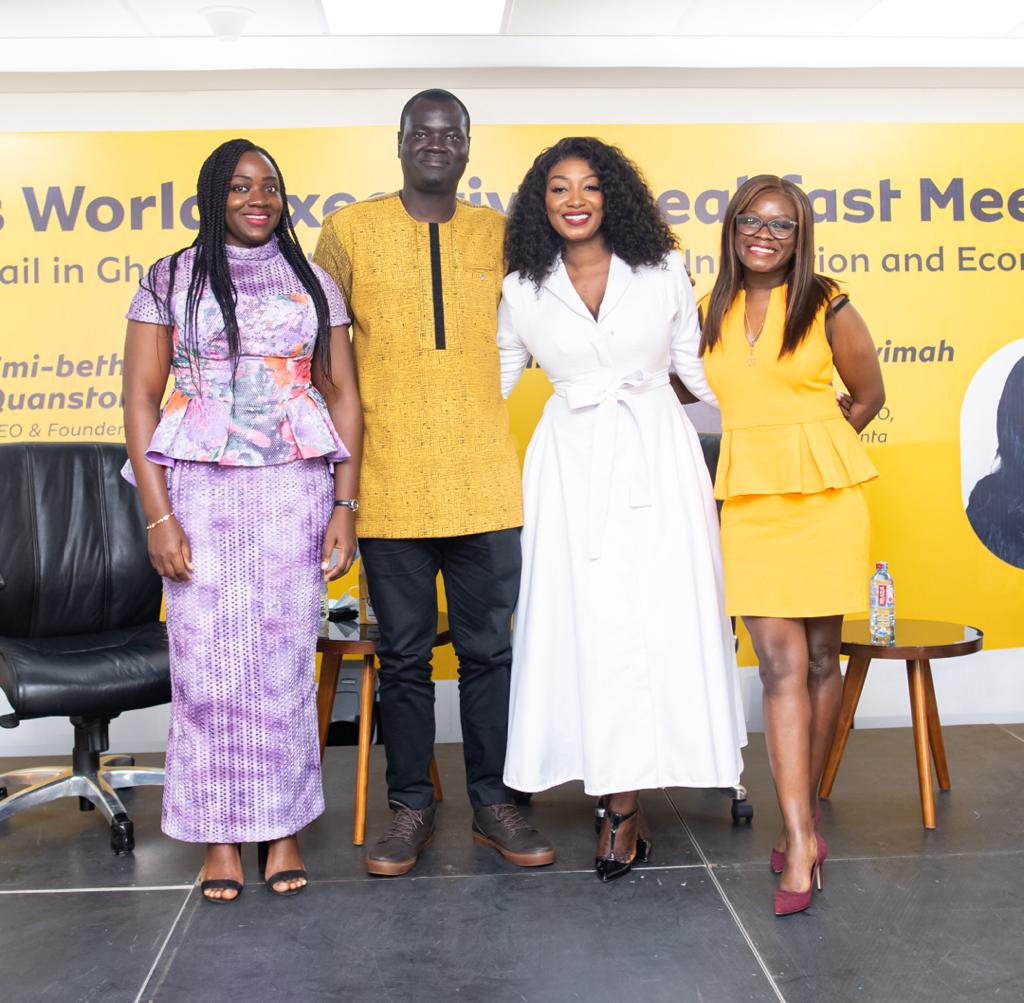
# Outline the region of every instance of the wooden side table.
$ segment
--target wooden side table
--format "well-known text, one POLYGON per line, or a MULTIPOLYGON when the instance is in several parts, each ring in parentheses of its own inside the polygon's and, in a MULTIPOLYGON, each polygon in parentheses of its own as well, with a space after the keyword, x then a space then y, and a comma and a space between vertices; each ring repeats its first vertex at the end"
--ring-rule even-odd
MULTIPOLYGON (((373 706, 376 683, 376 657, 379 629, 376 624, 359 624, 353 620, 327 623, 327 633, 318 637, 316 650, 323 654, 317 691, 317 704, 321 761, 323 756, 334 704, 342 657, 360 655, 363 663, 360 696, 360 711, 353 841, 355 846, 364 844, 368 786, 369 761, 373 706)), ((447 614, 440 613, 433 647, 440 647, 451 642, 447 614)), ((431 759, 430 770, 435 800, 440 801, 444 797, 435 759, 431 759)))
POLYGON ((930 665, 930 659, 965 655, 982 649, 983 633, 975 627, 934 621, 896 619, 895 645, 872 644, 868 620, 852 620, 843 624, 841 653, 849 656, 838 723, 818 792, 820 797, 827 798, 831 792, 852 724, 870 663, 874 659, 906 660, 923 822, 925 829, 936 829, 934 798, 929 745, 940 789, 949 790, 951 786, 944 748, 930 665))

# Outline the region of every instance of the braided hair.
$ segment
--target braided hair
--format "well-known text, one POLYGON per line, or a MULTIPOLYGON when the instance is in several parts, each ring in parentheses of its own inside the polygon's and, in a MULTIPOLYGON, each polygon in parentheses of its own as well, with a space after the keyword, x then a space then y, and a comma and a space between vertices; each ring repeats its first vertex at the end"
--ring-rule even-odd
MULTIPOLYGON (((191 367, 198 350, 198 312, 201 298, 208 284, 221 310, 231 360, 237 361, 240 354, 240 337, 236 314, 237 292, 231 279, 225 247, 227 195, 238 161, 246 153, 255 152, 266 158, 276 172, 282 204, 281 217, 275 229, 279 249, 313 302, 317 319, 314 357, 325 376, 330 380, 330 315, 326 296, 316 275, 301 248, 292 223, 283 175, 269 152, 246 139, 238 138, 222 143, 207 157, 200 170, 197 183, 197 205, 199 216, 199 232, 192 244, 195 254, 187 291, 183 329, 179 332, 191 367)), ((167 257, 167 287, 162 299, 157 292, 156 275, 160 260, 151 266, 143 285, 162 308, 165 316, 173 317, 172 301, 179 258, 189 248, 181 248, 167 257)))

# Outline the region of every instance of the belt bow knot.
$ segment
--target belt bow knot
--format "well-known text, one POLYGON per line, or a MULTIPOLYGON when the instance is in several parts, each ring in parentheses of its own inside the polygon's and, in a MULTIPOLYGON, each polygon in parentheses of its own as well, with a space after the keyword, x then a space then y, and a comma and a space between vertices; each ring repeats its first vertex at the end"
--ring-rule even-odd
POLYGON ((627 414, 635 436, 629 487, 629 503, 632 508, 649 507, 652 503, 650 489, 650 472, 635 403, 635 396, 668 385, 669 371, 664 370, 651 374, 636 370, 625 375, 594 374, 570 380, 554 381, 555 392, 564 398, 571 412, 593 407, 597 408, 592 449, 588 512, 588 548, 590 559, 601 557, 608 515, 609 497, 612 488, 613 456, 620 417, 627 414))

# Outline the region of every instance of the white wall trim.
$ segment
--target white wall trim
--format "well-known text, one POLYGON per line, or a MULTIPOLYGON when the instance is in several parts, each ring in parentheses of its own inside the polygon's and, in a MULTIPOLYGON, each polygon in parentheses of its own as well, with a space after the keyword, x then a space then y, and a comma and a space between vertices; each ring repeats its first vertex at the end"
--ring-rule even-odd
MULTIPOLYGON (((750 122, 1020 122, 1024 113, 1024 89, 993 90, 779 90, 766 102, 763 93, 744 89, 529 89, 505 90, 458 88, 458 93, 471 109, 474 124, 564 124, 568 125, 745 123, 750 122)), ((397 89, 337 91, 333 90, 270 91, 39 92, 11 94, 0 101, 0 132, 137 131, 213 129, 238 131, 274 128, 306 128, 372 125, 396 126, 400 109, 415 87, 397 89)))

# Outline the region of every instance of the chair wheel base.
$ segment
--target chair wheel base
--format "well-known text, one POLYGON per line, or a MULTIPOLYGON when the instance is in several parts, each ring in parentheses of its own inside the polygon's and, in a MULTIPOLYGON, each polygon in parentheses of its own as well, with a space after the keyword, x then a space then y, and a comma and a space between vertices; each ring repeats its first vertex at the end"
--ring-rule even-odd
POLYGON ((734 825, 739 825, 746 821, 749 825, 752 821, 754 812, 753 806, 744 800, 734 800, 731 805, 731 814, 734 825))
POLYGON ((116 817, 111 826, 111 834, 110 845, 115 855, 121 856, 133 852, 135 845, 133 822, 126 815, 116 817))

